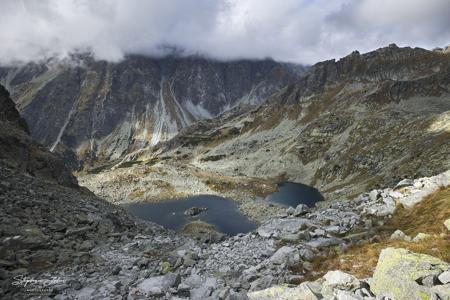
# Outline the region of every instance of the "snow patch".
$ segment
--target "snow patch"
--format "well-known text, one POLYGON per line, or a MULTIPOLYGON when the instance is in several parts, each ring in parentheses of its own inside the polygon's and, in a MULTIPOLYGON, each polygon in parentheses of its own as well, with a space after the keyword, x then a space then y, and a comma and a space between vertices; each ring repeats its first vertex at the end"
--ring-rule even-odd
POLYGON ((75 111, 79 103, 80 99, 79 96, 73 103, 73 104, 66 118, 64 123, 59 132, 55 142, 53 144, 50 149, 50 152, 54 152, 54 151, 56 147, 60 142, 62 136, 67 126, 71 119, 71 118, 75 111))
POLYGON ((181 117, 180 119, 182 123, 182 126, 185 127, 191 124, 192 122, 191 117, 187 114, 186 114, 185 110, 180 104, 177 100, 175 94, 172 89, 172 84, 170 84, 169 87, 169 89, 175 104, 176 105, 181 117))
POLYGON ((164 120, 163 120, 166 113, 162 98, 162 89, 160 99, 155 109, 154 113, 155 117, 155 125, 153 134, 150 143, 151 147, 152 146, 156 145, 160 140, 161 139, 163 124, 164 120))
POLYGON ((186 109, 197 119, 209 119, 213 118, 212 114, 199 104, 195 105, 196 104, 193 104, 191 100, 187 100, 184 105, 185 105, 186 109))
POLYGON ((171 117, 166 108, 166 107, 163 95, 164 81, 164 77, 160 84, 160 95, 158 103, 155 108, 154 112, 155 120, 155 128, 150 143, 151 147, 157 144, 163 140, 167 140, 175 136, 178 132, 178 127, 175 121, 171 117))

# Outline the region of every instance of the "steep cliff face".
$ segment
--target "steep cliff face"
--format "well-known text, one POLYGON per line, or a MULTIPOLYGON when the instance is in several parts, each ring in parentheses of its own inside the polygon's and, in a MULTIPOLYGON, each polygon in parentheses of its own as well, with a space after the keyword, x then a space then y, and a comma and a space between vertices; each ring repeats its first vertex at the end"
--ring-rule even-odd
MULTIPOLYGON (((274 178, 278 176, 316 186, 328 197, 335 193, 350 196, 367 189, 391 184, 404 177, 432 176, 450 168, 450 55, 446 53, 415 48, 400 48, 393 45, 365 54, 354 53, 337 61, 328 61, 316 64, 305 76, 271 96, 262 106, 244 113, 232 111, 214 119, 202 121, 184 129, 180 134, 170 141, 144 151, 127 156, 128 164, 144 162, 159 162, 154 166, 166 169, 183 165, 194 166, 208 174, 218 174, 224 178, 274 178)), ((221 181, 204 177, 199 180, 205 182, 214 182, 214 188, 221 187, 221 181)), ((124 171, 113 170, 103 175, 102 180, 113 174, 124 171)), ((85 183, 95 189, 95 179, 91 178, 85 183)), ((211 192, 205 189, 203 193, 211 192)))
POLYGON ((158 143, 172 138, 183 128, 200 119, 212 118, 238 105, 259 104, 271 94, 290 82, 297 79, 302 72, 302 67, 278 63, 270 60, 221 62, 195 57, 182 58, 172 57, 158 59, 136 56, 132 56, 119 63, 109 63, 102 61, 96 61, 89 57, 76 57, 76 62, 49 62, 45 64, 28 64, 21 67, 0 69, 0 81, 10 89, 21 113, 30 126, 31 135, 41 143, 54 151, 62 146, 74 151, 80 160, 91 161, 103 161, 119 158, 125 153, 158 143))
POLYGON ((15 107, 14 102, 10 99, 8 91, 4 87, 0 85, 0 165, 28 173, 35 176, 43 177, 48 180, 53 180, 60 184, 68 186, 75 186, 77 181, 61 160, 55 155, 51 153, 44 147, 36 143, 30 138, 27 125, 25 121, 19 114, 15 107))

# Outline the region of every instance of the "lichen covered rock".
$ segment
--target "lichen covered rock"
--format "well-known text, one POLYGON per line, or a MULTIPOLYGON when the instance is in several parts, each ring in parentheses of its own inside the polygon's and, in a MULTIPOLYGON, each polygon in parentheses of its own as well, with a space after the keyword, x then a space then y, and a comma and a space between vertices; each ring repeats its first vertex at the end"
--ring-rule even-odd
POLYGON ((373 278, 371 282, 371 290, 379 297, 383 296, 401 300, 415 300, 432 299, 434 292, 428 287, 421 285, 421 279, 432 275, 436 276, 449 269, 449 264, 429 255, 414 253, 404 249, 386 248, 381 252, 377 266, 375 270, 373 278))

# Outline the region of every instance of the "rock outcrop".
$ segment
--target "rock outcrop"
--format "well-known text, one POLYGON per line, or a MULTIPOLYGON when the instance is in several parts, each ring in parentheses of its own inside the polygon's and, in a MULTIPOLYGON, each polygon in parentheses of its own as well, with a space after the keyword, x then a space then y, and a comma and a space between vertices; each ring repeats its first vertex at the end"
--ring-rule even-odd
POLYGON ((26 172, 34 176, 42 176, 50 180, 53 180, 60 184, 68 186, 75 186, 77 182, 71 171, 67 168, 62 160, 54 154, 50 153, 46 148, 33 141, 28 132, 28 127, 25 121, 19 114, 15 107, 14 103, 9 96, 8 92, 4 87, 0 85, 0 164, 26 172))
POLYGON ((17 128, 29 133, 29 130, 25 120, 20 116, 19 112, 15 109, 15 104, 10 98, 9 92, 2 86, 0 84, 0 120, 3 122, 8 123, 17 128))
POLYGON ((297 286, 281 285, 258 291, 248 293, 248 299, 253 300, 290 300, 294 299, 303 300, 335 299, 340 300, 388 299, 403 300, 450 299, 450 286, 447 281, 450 265, 436 258, 426 255, 413 253, 404 249, 385 248, 381 253, 373 278, 360 280, 349 274, 339 271, 330 271, 321 278, 313 282, 304 282, 297 286))

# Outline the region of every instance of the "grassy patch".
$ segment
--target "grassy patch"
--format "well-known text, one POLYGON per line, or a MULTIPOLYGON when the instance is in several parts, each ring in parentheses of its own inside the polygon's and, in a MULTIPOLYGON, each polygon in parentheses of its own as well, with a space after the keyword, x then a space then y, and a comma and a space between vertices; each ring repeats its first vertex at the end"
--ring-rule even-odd
POLYGON ((208 233, 215 232, 216 230, 215 226, 211 224, 201 221, 194 221, 189 223, 184 226, 182 232, 186 234, 195 234, 208 233))
POLYGON ((152 167, 146 167, 139 170, 140 171, 142 175, 147 175, 152 173, 157 174, 161 176, 167 176, 168 174, 168 172, 162 168, 152 167))
POLYGON ((331 106, 336 99, 337 94, 342 91, 346 84, 345 82, 334 87, 330 87, 321 94, 320 95, 320 99, 317 99, 318 97, 313 98, 310 105, 306 108, 306 113, 300 121, 301 124, 307 124, 315 120, 325 111, 331 106))
POLYGON ((143 199, 145 194, 145 190, 137 188, 136 188, 128 195, 128 199, 129 198, 133 200, 136 200, 143 199))
POLYGON ((203 145, 207 148, 213 148, 225 142, 226 141, 236 137, 240 134, 240 130, 239 129, 234 127, 229 127, 231 128, 225 128, 220 130, 216 130, 213 134, 203 141, 203 145))

